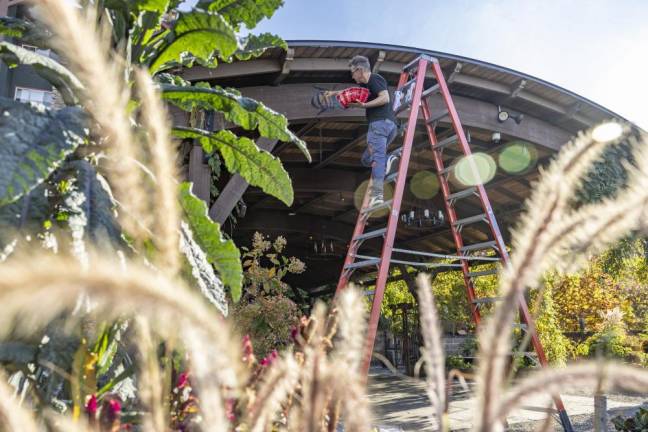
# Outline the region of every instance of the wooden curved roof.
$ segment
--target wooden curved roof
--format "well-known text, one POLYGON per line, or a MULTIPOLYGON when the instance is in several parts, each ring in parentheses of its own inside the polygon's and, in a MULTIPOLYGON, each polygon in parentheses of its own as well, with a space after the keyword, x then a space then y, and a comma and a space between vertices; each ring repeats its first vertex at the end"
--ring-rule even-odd
MULTIPOLYGON (((369 171, 359 165, 359 159, 365 147, 366 125, 362 109, 318 115, 309 103, 314 85, 334 89, 343 88, 352 83, 347 65, 350 58, 359 54, 369 57, 374 71, 384 76, 390 85, 395 86, 402 67, 422 53, 439 58, 464 127, 470 133, 472 151, 487 153, 497 163, 504 149, 513 142, 524 143, 536 153, 532 164, 521 172, 511 174, 497 164, 495 175, 485 186, 506 240, 538 173, 538 167, 546 164, 559 148, 579 131, 606 119, 622 117, 587 99, 537 78, 499 66, 454 55, 407 47, 353 42, 316 41, 288 41, 289 51, 270 50, 258 59, 221 65, 213 70, 197 67, 184 71, 187 79, 239 88, 242 94, 259 100, 289 118, 291 129, 307 142, 314 161, 309 164, 296 147, 279 143, 272 152, 281 159, 293 180, 296 201, 290 208, 250 186, 243 195, 248 211, 231 230, 238 245, 248 244, 255 229, 272 236, 283 235, 288 239, 288 253, 303 259, 309 270, 301 276, 289 278, 288 282, 314 292, 324 292, 336 282, 357 215, 354 198, 361 183, 369 177, 369 171), (519 124, 511 118, 502 124, 497 120, 498 106, 514 115, 524 115, 519 124), (314 243, 323 241, 332 251, 314 253, 314 243), (495 131, 502 135, 499 144, 491 139, 495 131)), ((446 224, 432 228, 399 227, 395 246, 434 252, 455 253, 449 229, 446 224)), ((443 208, 440 193, 428 199, 417 197, 409 186, 405 196, 402 212, 415 208, 427 208, 433 211, 443 208)), ((422 145, 414 153, 408 173, 411 177, 423 171, 434 172, 429 146, 422 145)), ((464 229, 464 236, 474 243, 485 240, 486 226, 472 225, 464 229)), ((458 211, 467 216, 479 213, 478 201, 462 200, 458 211)), ((445 151, 446 164, 450 164, 458 158, 460 152, 449 149, 445 151)), ((436 133, 441 137, 448 133, 448 123, 442 120, 436 133)), ((422 125, 415 141, 425 144, 426 138, 422 125)), ((370 223, 377 228, 385 225, 385 218, 376 218, 370 223)), ((368 242, 365 250, 369 254, 381 244, 368 242)), ((442 107, 440 98, 431 100, 432 110, 442 107)), ((392 147, 401 144, 397 137, 392 147)))

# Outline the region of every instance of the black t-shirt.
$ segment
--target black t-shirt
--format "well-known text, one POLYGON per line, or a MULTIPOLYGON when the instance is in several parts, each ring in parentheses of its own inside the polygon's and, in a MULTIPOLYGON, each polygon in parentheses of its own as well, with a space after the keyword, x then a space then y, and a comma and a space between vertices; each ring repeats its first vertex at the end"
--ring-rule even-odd
MULTIPOLYGON (((380 75, 373 73, 370 76, 369 81, 365 84, 360 84, 361 87, 366 87, 369 91, 369 96, 367 102, 371 101, 378 97, 379 93, 384 90, 389 91, 386 80, 380 75)), ((366 108, 366 116, 368 123, 370 123, 378 120, 389 119, 393 121, 396 119, 391 108, 391 97, 390 102, 378 107, 366 108)))

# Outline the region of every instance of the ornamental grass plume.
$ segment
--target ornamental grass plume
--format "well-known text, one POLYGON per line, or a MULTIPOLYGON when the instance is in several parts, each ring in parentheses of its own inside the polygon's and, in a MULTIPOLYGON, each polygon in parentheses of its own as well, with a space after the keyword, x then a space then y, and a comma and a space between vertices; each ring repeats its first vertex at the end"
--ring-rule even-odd
MULTIPOLYGON (((504 267, 501 275, 500 290, 503 300, 496 309, 492 318, 486 321, 480 335, 479 367, 477 376, 479 408, 475 429, 481 431, 501 430, 503 418, 499 413, 502 409, 499 396, 506 388, 505 375, 507 359, 511 350, 510 336, 518 302, 526 290, 537 286, 540 276, 546 271, 553 268, 576 270, 589 255, 604 250, 630 231, 642 228, 648 199, 648 168, 630 168, 630 177, 628 187, 613 198, 609 198, 597 203, 574 207, 573 198, 591 164, 608 145, 629 139, 636 146, 635 155, 638 166, 648 159, 645 145, 641 145, 634 137, 628 137, 629 127, 622 125, 623 134, 617 140, 604 142, 595 140, 591 132, 582 133, 574 140, 566 145, 547 170, 543 172, 527 204, 527 210, 514 233, 510 264, 504 267)), ((616 373, 617 369, 610 368, 611 373, 616 373)))
MULTIPOLYGON (((52 46, 65 55, 69 68, 79 79, 83 87, 82 102, 98 126, 97 135, 102 137, 108 157, 108 176, 116 199, 121 206, 120 221, 121 225, 136 240, 143 240, 153 227, 153 214, 147 187, 147 175, 142 168, 144 147, 134 132, 129 114, 129 102, 132 96, 124 78, 133 72, 128 69, 123 59, 113 55, 110 46, 110 30, 105 26, 99 25, 94 7, 77 8, 70 2, 55 0, 32 0, 38 18, 51 29, 54 35, 51 41, 52 46)), ((140 89, 149 103, 145 106, 143 119, 150 127, 155 125, 165 116, 159 113, 159 103, 152 105, 146 85, 142 85, 140 89)), ((166 146, 168 127, 165 131, 148 130, 155 147, 166 146)), ((169 163, 162 157, 156 165, 169 163)))

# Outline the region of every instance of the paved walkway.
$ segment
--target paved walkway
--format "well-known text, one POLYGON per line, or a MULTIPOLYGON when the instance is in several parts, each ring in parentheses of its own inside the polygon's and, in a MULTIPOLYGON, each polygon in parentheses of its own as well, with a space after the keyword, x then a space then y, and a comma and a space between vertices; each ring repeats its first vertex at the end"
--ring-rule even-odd
MULTIPOLYGON (((433 414, 426 395, 424 382, 396 376, 385 369, 371 369, 368 392, 375 418, 375 424, 382 425, 380 431, 433 431, 429 418, 433 414)), ((530 422, 543 420, 546 416, 546 409, 550 400, 548 395, 541 395, 526 403, 524 408, 514 411, 508 418, 509 425, 516 430, 525 430, 524 425, 530 422)), ((474 398, 460 398, 450 402, 449 410, 451 429, 456 430, 471 428, 476 402, 474 398)), ((563 395, 563 402, 573 422, 579 418, 591 416, 594 411, 592 397, 577 395, 563 395)), ((610 396, 608 400, 608 411, 611 417, 641 405, 642 401, 648 405, 648 398, 627 398, 610 396)))

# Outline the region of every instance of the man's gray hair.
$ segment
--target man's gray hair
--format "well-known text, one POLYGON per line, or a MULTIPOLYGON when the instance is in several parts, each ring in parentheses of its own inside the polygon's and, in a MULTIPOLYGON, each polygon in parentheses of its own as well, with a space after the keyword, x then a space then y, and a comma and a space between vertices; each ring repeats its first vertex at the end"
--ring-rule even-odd
POLYGON ((371 70, 369 59, 367 57, 359 55, 356 55, 351 59, 349 63, 349 67, 354 68, 362 68, 367 71, 371 70))

